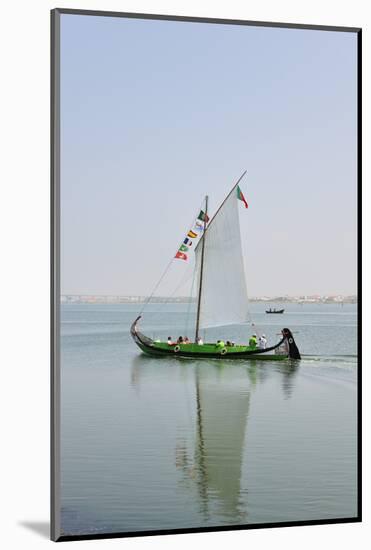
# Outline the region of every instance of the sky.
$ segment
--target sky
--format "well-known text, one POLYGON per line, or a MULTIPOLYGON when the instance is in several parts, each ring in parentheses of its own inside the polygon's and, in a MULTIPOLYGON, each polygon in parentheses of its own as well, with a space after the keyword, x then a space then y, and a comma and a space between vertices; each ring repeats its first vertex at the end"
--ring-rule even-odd
MULTIPOLYGON (((248 295, 356 294, 357 223, 356 214, 357 189, 356 40, 355 33, 131 19, 63 14, 61 18, 61 293, 67 294, 149 295, 177 248, 207 193, 211 215, 244 170, 248 171, 240 186, 249 203, 248 211, 241 204, 240 217, 248 295)), ((174 287, 163 282, 161 294, 171 294, 174 287)))

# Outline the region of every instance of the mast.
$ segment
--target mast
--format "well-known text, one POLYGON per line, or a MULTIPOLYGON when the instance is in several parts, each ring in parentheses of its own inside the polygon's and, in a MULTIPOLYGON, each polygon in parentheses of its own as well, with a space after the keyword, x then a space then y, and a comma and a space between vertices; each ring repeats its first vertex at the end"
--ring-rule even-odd
POLYGON ((208 195, 205 198, 205 205, 204 228, 202 241, 201 258, 200 275, 198 295, 197 310, 196 323, 195 342, 197 343, 199 335, 200 310, 202 292, 203 272, 204 262, 205 242, 206 224, 208 208, 208 195))

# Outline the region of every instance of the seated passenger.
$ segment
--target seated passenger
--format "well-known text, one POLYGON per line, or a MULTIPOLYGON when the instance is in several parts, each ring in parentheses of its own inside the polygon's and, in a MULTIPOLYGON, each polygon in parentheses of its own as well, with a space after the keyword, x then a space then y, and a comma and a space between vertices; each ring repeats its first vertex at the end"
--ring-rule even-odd
POLYGON ((218 340, 216 344, 216 346, 219 350, 219 348, 224 348, 225 346, 225 345, 224 341, 220 340, 218 340))
POLYGON ((256 348, 257 344, 257 338, 256 334, 253 334, 249 340, 249 347, 254 348, 256 348))
POLYGON ((168 336, 167 343, 170 347, 172 345, 172 341, 171 336, 168 336))
POLYGON ((265 335, 263 334, 259 339, 259 349, 266 349, 267 344, 267 340, 265 335))
POLYGON ((177 344, 181 344, 185 341, 183 341, 183 337, 181 336, 179 336, 177 342, 177 344))

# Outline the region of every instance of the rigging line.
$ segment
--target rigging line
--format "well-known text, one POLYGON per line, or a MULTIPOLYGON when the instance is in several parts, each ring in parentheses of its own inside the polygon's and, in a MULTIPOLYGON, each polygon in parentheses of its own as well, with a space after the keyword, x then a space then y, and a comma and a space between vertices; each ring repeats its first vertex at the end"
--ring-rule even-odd
POLYGON ((189 281, 192 275, 192 271, 190 270, 190 266, 188 266, 188 268, 183 275, 179 283, 167 298, 167 300, 163 302, 161 302, 160 306, 165 306, 169 304, 171 299, 173 298, 177 291, 189 281))
POLYGON ((169 295, 165 301, 158 304, 159 306, 159 314, 160 312, 161 314, 168 304, 169 305, 170 301, 178 290, 180 288, 187 283, 190 279, 192 274, 191 270, 188 269, 183 275, 183 276, 180 282, 176 287, 173 292, 169 295))
MULTIPOLYGON (((187 269, 183 275, 181 281, 180 279, 180 283, 175 287, 174 291, 170 294, 169 298, 172 298, 179 289, 187 283, 190 279, 192 275, 193 270, 189 269, 187 269)), ((188 268, 192 267, 189 264, 188 268)))
POLYGON ((166 308, 166 307, 170 302, 170 301, 174 296, 179 289, 180 288, 186 284, 190 280, 192 275, 192 272, 189 268, 183 275, 183 276, 180 282, 176 287, 172 293, 168 296, 166 301, 165 302, 161 302, 160 307, 160 312, 166 308))
MULTIPOLYGON (((158 288, 164 277, 175 259, 175 256, 181 245, 184 239, 181 242, 178 246, 175 253, 172 257, 157 283, 151 293, 148 297, 144 302, 142 307, 139 313, 139 315, 141 315, 151 299, 158 288)), ((193 217, 191 226, 193 227, 194 224, 197 218, 193 217)), ((203 204, 203 200, 200 204, 200 209, 203 204)))
POLYGON ((144 302, 142 307, 139 313, 139 315, 141 315, 151 299, 158 288, 163 279, 170 267, 174 259, 175 258, 172 258, 165 269, 159 280, 155 286, 151 293, 144 302))

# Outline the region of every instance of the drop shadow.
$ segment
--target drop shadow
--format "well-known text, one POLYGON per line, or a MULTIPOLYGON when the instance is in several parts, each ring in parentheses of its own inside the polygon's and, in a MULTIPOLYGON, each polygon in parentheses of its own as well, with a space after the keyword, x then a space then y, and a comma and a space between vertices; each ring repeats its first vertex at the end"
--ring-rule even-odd
POLYGON ((36 533, 39 535, 43 538, 51 539, 50 538, 50 524, 49 522, 27 521, 22 521, 17 523, 19 524, 19 525, 36 533))

